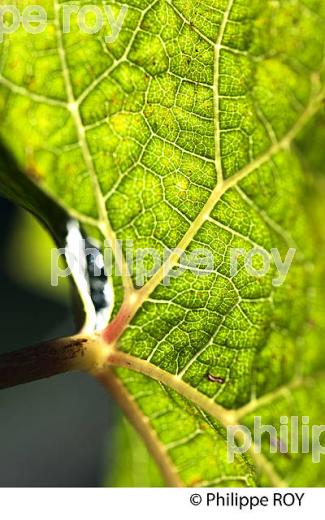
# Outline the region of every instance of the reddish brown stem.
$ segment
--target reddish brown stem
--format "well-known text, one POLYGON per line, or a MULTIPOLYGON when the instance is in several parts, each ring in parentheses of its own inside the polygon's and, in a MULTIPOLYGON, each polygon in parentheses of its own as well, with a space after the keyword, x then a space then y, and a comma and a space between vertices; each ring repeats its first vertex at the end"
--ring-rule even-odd
POLYGON ((13 352, 1 355, 0 358, 0 389, 6 388, 33 381, 74 370, 91 371, 96 363, 95 349, 91 338, 75 336, 73 337, 61 338, 13 352))

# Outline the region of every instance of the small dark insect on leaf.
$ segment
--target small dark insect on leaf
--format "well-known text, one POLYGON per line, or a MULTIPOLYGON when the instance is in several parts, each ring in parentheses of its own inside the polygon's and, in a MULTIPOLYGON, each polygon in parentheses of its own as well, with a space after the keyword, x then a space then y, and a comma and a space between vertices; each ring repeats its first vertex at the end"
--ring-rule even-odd
POLYGON ((217 376, 211 375, 213 374, 208 374, 208 379, 209 381, 217 383, 222 384, 226 381, 225 380, 223 377, 217 376))

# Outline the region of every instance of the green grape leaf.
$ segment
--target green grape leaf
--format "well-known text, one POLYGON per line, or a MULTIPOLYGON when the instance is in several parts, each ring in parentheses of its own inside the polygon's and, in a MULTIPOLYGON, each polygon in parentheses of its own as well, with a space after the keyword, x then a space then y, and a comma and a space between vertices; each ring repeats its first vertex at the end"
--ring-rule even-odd
MULTIPOLYGON (((320 146, 312 150, 310 135, 321 136, 319 114, 324 98, 324 0, 203 0, 128 0, 121 19, 121 2, 106 2, 122 25, 116 38, 106 41, 111 28, 108 19, 97 34, 81 32, 77 15, 71 15, 69 32, 64 30, 64 2, 46 0, 41 3, 49 16, 46 31, 32 35, 23 27, 4 35, 0 48, 0 138, 6 153, 0 164, 0 192, 33 211, 59 237, 68 219, 76 219, 86 234, 112 249, 119 271, 113 275, 114 307, 110 321, 103 329, 98 350, 105 363, 97 377, 106 384, 145 441, 169 484, 192 486, 317 485, 325 483, 324 460, 314 463, 312 453, 280 453, 286 441, 276 436, 276 454, 264 438, 260 454, 253 444, 246 453, 236 453, 230 463, 227 428, 241 423, 253 432, 254 416, 280 430, 281 417, 309 416, 311 425, 321 425, 325 398, 322 344, 324 305, 321 295, 323 235, 318 228, 323 209, 312 182, 325 156, 320 146), (133 251, 155 251, 162 263, 139 274, 139 258, 128 254, 131 243, 133 251), (208 252, 214 266, 202 274, 203 264, 192 270, 180 252, 195 255, 199 250, 208 252), (290 251, 294 253, 290 267, 281 278, 279 267, 290 251), (257 249, 252 270, 248 270, 243 258, 257 249), (261 257, 270 265, 264 276, 256 274, 261 267, 261 257), (233 251, 242 250, 233 273, 233 251)), ((34 4, 28 0, 9 3, 21 9, 34 4)))

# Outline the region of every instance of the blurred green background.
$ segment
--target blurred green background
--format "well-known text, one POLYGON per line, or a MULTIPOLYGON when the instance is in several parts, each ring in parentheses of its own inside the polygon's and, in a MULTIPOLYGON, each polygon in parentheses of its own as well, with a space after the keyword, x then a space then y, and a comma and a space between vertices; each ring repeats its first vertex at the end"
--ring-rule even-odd
MULTIPOLYGON (((57 376, 47 380, 32 383, 0 392, 0 486, 97 486, 102 484, 110 462, 110 455, 113 451, 111 440, 114 433, 114 427, 117 411, 107 392, 89 376, 77 373, 57 376)), ((35 219, 0 197, 0 352, 6 352, 48 339, 76 332, 66 285, 55 289, 50 286, 50 240, 35 219)))

